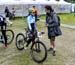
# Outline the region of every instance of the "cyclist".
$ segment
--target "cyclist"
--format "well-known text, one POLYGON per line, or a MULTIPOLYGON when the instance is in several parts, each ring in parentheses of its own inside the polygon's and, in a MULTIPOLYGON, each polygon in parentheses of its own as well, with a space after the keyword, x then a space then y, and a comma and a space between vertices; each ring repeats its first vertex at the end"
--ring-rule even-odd
POLYGON ((33 35, 33 39, 32 38, 32 34, 34 34, 35 30, 36 32, 36 27, 35 16, 35 12, 33 8, 29 8, 29 14, 27 18, 28 28, 31 34, 29 34, 29 38, 30 37, 27 42, 27 45, 26 46, 25 49, 28 49, 26 48, 27 46, 28 48, 28 46, 32 40, 34 41, 35 39, 35 35, 33 35))
POLYGON ((7 48, 8 46, 7 47, 7 42, 6 31, 6 24, 5 19, 0 13, 0 21, 1 31, 5 41, 4 44, 5 42, 5 46, 3 47, 7 48))

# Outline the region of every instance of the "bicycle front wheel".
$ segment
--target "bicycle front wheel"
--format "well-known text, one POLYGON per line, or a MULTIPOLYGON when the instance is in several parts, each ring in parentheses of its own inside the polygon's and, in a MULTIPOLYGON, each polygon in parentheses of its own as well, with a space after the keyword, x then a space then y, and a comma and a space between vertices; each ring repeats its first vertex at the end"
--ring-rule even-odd
POLYGON ((23 50, 24 48, 25 40, 25 36, 21 33, 19 33, 16 37, 16 46, 18 50, 23 50))
POLYGON ((40 41, 36 41, 31 50, 31 55, 33 60, 38 63, 41 63, 45 61, 47 57, 47 49, 45 45, 45 44, 40 41))
POLYGON ((8 45, 11 44, 14 38, 14 33, 11 29, 7 29, 9 30, 6 30, 7 41, 8 45))

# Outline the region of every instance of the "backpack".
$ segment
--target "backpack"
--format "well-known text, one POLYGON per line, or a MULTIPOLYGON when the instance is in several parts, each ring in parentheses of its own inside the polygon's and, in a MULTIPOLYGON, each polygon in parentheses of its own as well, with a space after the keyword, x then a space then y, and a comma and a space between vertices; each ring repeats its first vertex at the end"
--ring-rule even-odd
MULTIPOLYGON (((56 14, 57 20, 58 21, 57 25, 60 26, 61 22, 59 21, 61 21, 59 16, 55 13, 53 14, 56 14)), ((53 19, 53 16, 52 17, 53 19)))
POLYGON ((59 16, 57 14, 58 23, 59 27, 61 23, 59 22, 61 21, 59 16))
POLYGON ((57 17, 57 22, 58 20, 57 25, 60 26, 60 21, 61 21, 59 16, 54 12, 52 12, 50 16, 51 16, 52 20, 54 15, 57 17))

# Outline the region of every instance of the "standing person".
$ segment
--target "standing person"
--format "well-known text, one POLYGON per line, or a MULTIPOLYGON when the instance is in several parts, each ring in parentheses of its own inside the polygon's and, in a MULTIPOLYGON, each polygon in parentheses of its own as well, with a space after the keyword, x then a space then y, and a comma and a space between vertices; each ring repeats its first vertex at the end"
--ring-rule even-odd
POLYGON ((56 50, 55 37, 56 37, 62 34, 60 28, 60 23, 59 25, 60 21, 59 23, 58 18, 56 14, 52 8, 52 7, 47 5, 46 7, 45 5, 46 17, 46 24, 45 24, 48 30, 48 37, 50 40, 51 47, 47 50, 49 51, 53 51, 53 56, 57 55, 56 54, 56 52, 55 54, 56 50))
POLYGON ((33 8, 35 12, 35 20, 37 23, 38 19, 38 10, 34 5, 33 8))
POLYGON ((35 16, 35 12, 33 8, 30 8, 29 10, 29 14, 27 18, 28 28, 30 32, 29 38, 30 37, 27 42, 27 45, 24 45, 25 47, 26 50, 27 48, 31 42, 31 41, 36 39, 35 38, 34 32, 36 31, 36 27, 35 16), (34 35, 33 39, 32 40, 32 36, 30 35, 34 35))
POLYGON ((15 17, 15 12, 16 12, 14 8, 12 8, 12 12, 11 12, 13 20, 15 17))
POLYGON ((6 31, 6 24, 5 19, 0 13, 0 21, 1 31, 5 41, 4 44, 5 42, 5 46, 3 47, 7 48, 8 46, 7 47, 7 42, 6 31))
POLYGON ((5 13, 6 21, 8 25, 12 25, 12 22, 9 20, 10 16, 11 15, 9 10, 7 6, 5 9, 5 13))

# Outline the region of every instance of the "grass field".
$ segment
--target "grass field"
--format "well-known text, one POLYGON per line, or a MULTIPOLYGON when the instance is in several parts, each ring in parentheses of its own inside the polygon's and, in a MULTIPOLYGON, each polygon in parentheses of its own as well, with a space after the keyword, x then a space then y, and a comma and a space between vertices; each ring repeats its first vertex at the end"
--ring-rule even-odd
MULTIPOLYGON (((10 45, 8 45, 10 46, 6 49, 5 50, 2 44, 0 44, 0 65, 75 65, 75 29, 69 29, 61 27, 63 35, 57 38, 56 39, 57 50, 56 55, 54 58, 50 52, 49 51, 48 56, 45 62, 41 64, 38 64, 33 61, 30 55, 30 50, 28 49, 29 50, 18 51, 15 45, 15 38, 12 44, 10 45)), ((16 38, 16 36, 19 32, 23 32, 24 34, 24 29, 27 25, 26 22, 26 18, 17 18, 14 20, 10 20, 13 22, 13 26, 12 27, 8 27, 8 29, 12 29, 14 31, 15 35, 16 38)), ((47 30, 44 26, 44 23, 43 23, 39 21, 38 23, 37 21, 37 29, 40 31, 44 31, 45 33, 41 39, 45 44, 47 47, 48 49, 50 45, 49 46, 49 41, 47 37, 47 30)), ((71 17, 72 18, 71 15, 73 16, 73 14, 69 14, 67 15, 68 14, 63 15, 65 14, 60 14, 60 15, 63 21, 64 19, 64 22, 62 23, 70 24, 74 25, 75 24, 75 20, 73 23, 73 20, 71 18, 72 23, 69 22, 69 23, 66 22, 70 21, 70 19, 68 20, 69 19, 66 20, 65 16, 70 18, 71 17), (65 18, 62 18, 63 17, 65 18)), ((42 16, 40 17, 44 19, 44 16, 42 16)))
MULTIPOLYGON (((65 24, 74 25, 75 25, 75 18, 74 13, 70 14, 58 14, 59 17, 60 15, 61 23, 65 24)), ((45 19, 45 16, 44 15, 39 17, 41 17, 41 19, 45 19)))

